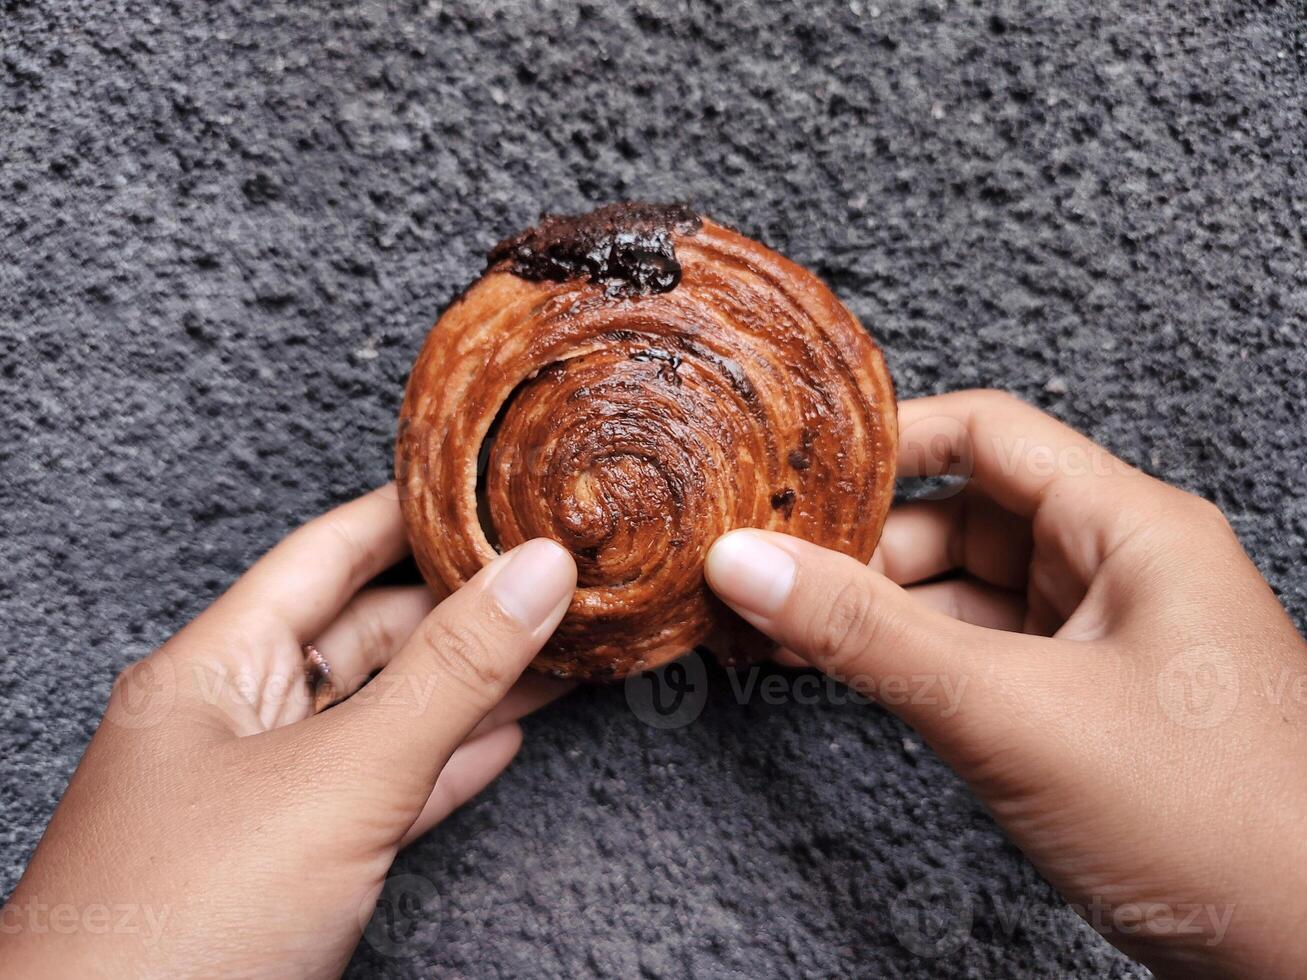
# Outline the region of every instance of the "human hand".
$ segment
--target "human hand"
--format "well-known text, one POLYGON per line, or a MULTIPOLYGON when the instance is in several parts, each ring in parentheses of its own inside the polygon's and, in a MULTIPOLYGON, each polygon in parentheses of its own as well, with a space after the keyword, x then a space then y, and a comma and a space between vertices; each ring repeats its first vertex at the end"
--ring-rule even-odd
POLYGON ((408 550, 395 488, 391 484, 309 522, 276 547, 196 620, 116 681, 105 716, 5 912, 0 938, 0 976, 336 976, 342 971, 367 922, 396 852, 486 786, 512 759, 522 740, 517 719, 566 690, 566 685, 522 671, 562 618, 575 586, 575 565, 554 542, 534 540, 498 558, 434 610, 426 587, 362 588, 408 550), (337 697, 351 696, 324 713, 314 714, 302 645, 311 642, 327 657, 337 697), (134 908, 148 929, 61 929, 38 920, 65 909, 70 922, 97 910, 134 908))
POLYGON ((709 585, 751 623, 812 664, 884 703, 915 728, 970 784, 998 821, 1054 886, 1120 948, 1163 975, 1288 977, 1307 973, 1307 934, 1300 928, 1307 863, 1307 707, 1299 693, 1307 689, 1307 648, 1216 507, 1127 466, 1081 435, 1010 396, 995 392, 962 392, 900 403, 900 476, 931 476, 961 470, 972 479, 957 497, 900 506, 891 515, 871 566, 784 535, 748 530, 725 534, 708 554, 709 585), (905 681, 922 677, 961 696, 945 702, 901 696, 905 681))

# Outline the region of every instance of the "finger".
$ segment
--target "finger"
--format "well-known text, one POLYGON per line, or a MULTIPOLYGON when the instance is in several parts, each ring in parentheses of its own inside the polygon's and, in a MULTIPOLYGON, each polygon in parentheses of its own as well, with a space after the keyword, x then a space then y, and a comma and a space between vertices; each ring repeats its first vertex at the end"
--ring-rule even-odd
POLYGON ((425 800, 442 766, 487 712, 501 701, 563 617, 575 587, 576 569, 569 553, 553 541, 535 539, 497 558, 428 615, 394 658, 362 692, 308 721, 307 737, 333 738, 342 752, 351 752, 359 765, 406 780, 408 793, 421 793, 415 804, 425 800))
POLYGON ((509 722, 461 745, 449 759, 418 816, 401 841, 402 848, 423 835, 484 789, 508 766, 519 750, 522 742, 522 731, 519 725, 509 722))
POLYGON ((475 727, 469 737, 474 738, 522 718, 553 702, 575 688, 575 682, 561 680, 531 671, 526 671, 504 698, 487 713, 475 727))
MULTIPOLYGON (((710 550, 705 567, 708 585, 749 622, 817 667, 874 698, 886 678, 925 675, 945 684, 967 689, 966 713, 996 714, 1003 685, 990 682, 997 668, 1026 677, 1037 643, 1054 643, 963 623, 916 601, 896 584, 852 558, 785 535, 749 529, 731 532, 718 540, 710 550)), ((941 720, 940 703, 886 704, 928 735, 941 720)))
POLYGON ((925 607, 938 611, 955 620, 989 629, 1021 633, 1026 619, 1026 602, 1020 594, 971 579, 956 579, 907 588, 908 596, 925 607))
POLYGON ((318 680, 309 673, 307 653, 285 635, 273 635, 253 644, 244 636, 212 630, 203 648, 216 654, 208 660, 192 656, 184 674, 186 694, 219 711, 239 735, 293 724, 354 693, 390 659, 434 605, 434 598, 425 586, 365 589, 312 641, 328 672, 318 680))
POLYGON ((299 643, 311 642, 336 616, 362 586, 408 554, 408 544, 394 484, 388 484, 308 522, 279 543, 238 580, 210 610, 219 616, 235 613, 272 619, 286 625, 299 643))
POLYGON ((888 518, 878 547, 879 569, 896 584, 916 583, 960 568, 982 580, 1010 590, 1025 587, 1033 545, 1030 522, 1000 507, 979 493, 966 492, 945 500, 910 503, 893 509, 888 518))
POLYGON ((434 596, 426 586, 369 588, 359 593, 324 631, 311 642, 330 666, 331 682, 337 697, 345 697, 362 687, 372 674, 387 664, 435 605, 434 596))
POLYGON ((899 406, 900 439, 899 476, 962 475, 1006 510, 1030 518, 1055 484, 1072 486, 1103 503, 1110 502, 1103 488, 1114 479, 1143 477, 1138 472, 1084 436, 1050 416, 1004 392, 984 390, 959 392, 902 402, 899 406))
MULTIPOLYGON (((906 504, 891 511, 870 568, 898 584, 906 585, 963 568, 984 581, 965 579, 914 586, 906 590, 914 599, 955 619, 982 627, 1021 632, 1027 620, 1025 598, 1014 589, 1023 588, 1032 545, 1029 524, 980 497, 961 495, 944 501, 906 504), (971 517, 962 516, 967 507, 977 508, 971 517)), ((792 650, 782 646, 771 658, 780 666, 797 668, 811 665, 792 650)))
POLYGON ((969 478, 968 487, 987 496, 1001 507, 1032 522, 1034 536, 1058 554, 1072 574, 1065 577, 1083 591, 1103 561, 1136 534, 1147 529, 1157 509, 1176 495, 1174 490, 1122 462, 1084 436, 1005 392, 965 391, 900 404, 900 475, 951 473, 969 478))

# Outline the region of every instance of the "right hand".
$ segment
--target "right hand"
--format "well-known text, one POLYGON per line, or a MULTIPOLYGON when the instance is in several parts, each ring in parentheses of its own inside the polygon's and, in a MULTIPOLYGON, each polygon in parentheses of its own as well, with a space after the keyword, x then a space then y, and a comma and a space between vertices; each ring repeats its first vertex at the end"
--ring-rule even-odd
POLYGON ((908 504, 893 511, 871 566, 786 535, 750 530, 733 531, 714 544, 705 567, 710 585, 745 618, 805 660, 872 697, 923 676, 960 697, 923 705, 900 697, 881 698, 958 771, 1050 882, 1078 909, 1100 910, 1098 926, 1111 942, 1162 975, 1297 977, 1307 973, 1307 834, 1307 647, 1215 506, 1132 469, 1083 436, 1010 396, 995 392, 960 392, 901 403, 901 476, 940 475, 960 458, 971 463, 967 488, 950 499, 908 504))

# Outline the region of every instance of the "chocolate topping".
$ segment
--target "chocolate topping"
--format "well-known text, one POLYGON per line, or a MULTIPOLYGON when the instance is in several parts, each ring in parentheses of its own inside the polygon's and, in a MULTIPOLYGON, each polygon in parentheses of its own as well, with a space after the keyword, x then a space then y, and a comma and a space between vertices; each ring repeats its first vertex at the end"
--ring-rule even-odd
POLYGON ((614 297, 669 292, 679 284, 682 270, 675 253, 673 234, 693 234, 701 228, 701 217, 685 205, 629 202, 608 205, 580 216, 544 215, 537 225, 498 243, 488 254, 488 267, 508 260, 512 272, 523 279, 563 281, 586 276, 614 297))
POLYGON ((794 508, 796 497, 796 492, 791 488, 787 487, 782 490, 772 494, 770 500, 772 508, 779 511, 788 519, 791 515, 794 508))

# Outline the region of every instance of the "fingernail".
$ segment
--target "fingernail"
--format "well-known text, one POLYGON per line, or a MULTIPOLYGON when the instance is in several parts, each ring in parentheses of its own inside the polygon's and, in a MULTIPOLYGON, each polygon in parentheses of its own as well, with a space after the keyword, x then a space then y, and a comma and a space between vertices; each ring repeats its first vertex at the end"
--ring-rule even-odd
POLYGON ((794 584, 796 569, 794 559, 784 550, 768 542, 762 533, 744 530, 728 533, 711 547, 706 560, 705 573, 710 585, 716 593, 729 603, 760 616, 770 618, 780 612, 794 584))
POLYGON ((490 582, 490 592, 509 616, 528 629, 534 629, 544 623, 571 594, 575 583, 575 565, 569 553, 557 543, 547 539, 535 539, 520 546, 499 560, 507 564, 490 582))

